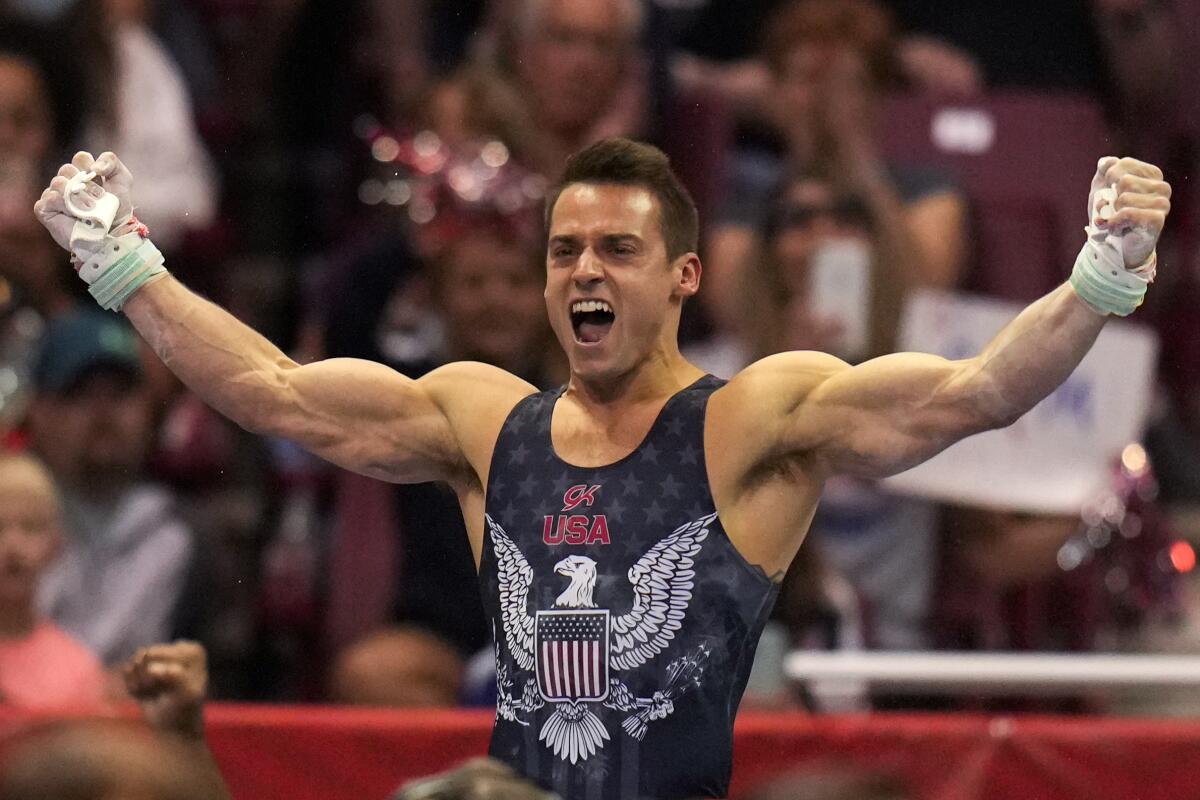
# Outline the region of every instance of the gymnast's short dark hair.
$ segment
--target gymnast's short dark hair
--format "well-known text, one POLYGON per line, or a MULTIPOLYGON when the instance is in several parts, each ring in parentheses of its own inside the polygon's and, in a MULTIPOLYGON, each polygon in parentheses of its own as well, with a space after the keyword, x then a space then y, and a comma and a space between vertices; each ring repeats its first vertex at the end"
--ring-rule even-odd
POLYGON ((672 170, 667 155, 654 146, 622 138, 606 138, 578 152, 569 158, 561 181, 547 197, 546 222, 548 228, 553 210, 562 191, 571 184, 604 184, 643 187, 654 195, 660 207, 660 223, 668 257, 672 259, 698 249, 699 224, 697 207, 689 192, 672 170))

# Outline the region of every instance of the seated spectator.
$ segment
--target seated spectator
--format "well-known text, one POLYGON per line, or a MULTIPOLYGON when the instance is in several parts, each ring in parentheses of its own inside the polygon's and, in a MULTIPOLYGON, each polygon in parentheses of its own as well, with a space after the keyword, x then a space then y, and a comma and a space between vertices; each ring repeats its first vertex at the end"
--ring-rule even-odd
POLYGON ((48 798, 79 800, 112 800, 116 798, 136 798, 140 800, 218 800, 226 796, 212 788, 203 766, 197 764, 192 752, 183 745, 120 722, 60 722, 28 735, 8 752, 0 772, 0 800, 44 800, 48 798))
MULTIPOLYGON (((732 374, 750 362, 785 350, 820 349, 853 361, 891 350, 906 285, 897 262, 883 255, 886 238, 868 202, 852 188, 815 174, 801 172, 781 184, 767 213, 760 255, 741 276, 743 284, 737 294, 739 315, 749 321, 741 335, 687 353, 702 367, 719 374, 732 374), (841 287, 835 294, 821 288, 820 282, 837 282, 841 287)), ((803 549, 816 548, 820 555, 799 558, 785 582, 776 617, 785 624, 790 645, 830 648, 867 647, 919 649, 927 645, 926 624, 936 569, 937 507, 932 503, 885 492, 874 482, 835 476, 829 480, 803 549), (815 574, 827 573, 821 591, 801 588, 815 574), (838 578, 848 581, 853 591, 838 590, 838 578)), ((808 698, 820 706, 822 697, 808 698)))
POLYGON ((445 327, 443 361, 476 360, 499 366, 538 385, 551 384, 556 365, 545 356, 550 340, 550 329, 543 319, 544 301, 542 294, 542 253, 520 235, 501 231, 473 230, 450 242, 431 266, 434 302, 445 327))
POLYGON ((138 215, 153 230, 155 240, 164 251, 178 247, 188 230, 203 229, 215 220, 218 198, 217 178, 209 155, 197 131, 189 93, 178 66, 146 22, 151 3, 114 0, 77 0, 64 21, 72 33, 70 46, 89 54, 86 70, 82 70, 87 101, 83 141, 96 153, 108 150, 120 152, 125 163, 139 176, 139 198, 146 211, 138 215))
POLYGON ((228 800, 228 793, 211 752, 207 746, 204 722, 204 707, 208 692, 207 654, 202 645, 185 639, 172 642, 156 644, 140 649, 122 667, 121 672, 127 693, 138 702, 144 719, 159 734, 184 745, 197 769, 194 787, 202 789, 216 800, 228 800))
POLYGON ((0 800, 116 800, 229 800, 230 795, 204 742, 202 712, 207 680, 204 649, 192 642, 178 642, 167 645, 156 645, 139 651, 123 670, 128 691, 141 702, 143 714, 153 731, 142 730, 123 722, 57 722, 35 730, 7 750, 0 772, 0 800))
MULTIPOLYGON (((66 87, 57 93, 73 95, 59 100, 55 121, 60 139, 77 148, 82 141, 96 151, 119 150, 124 160, 146 178, 141 188, 147 209, 145 218, 164 250, 177 248, 188 231, 206 227, 215 220, 218 198, 217 178, 208 153, 197 132, 188 90, 178 65, 147 24, 155 2, 125 2, 121 0, 77 0, 67 3, 0 3, 1 28, 32 29, 33 22, 53 26, 54 44, 47 52, 54 83, 66 87)), ((56 161, 66 154, 54 153, 56 161)))
POLYGON ((406 626, 378 631, 349 646, 339 656, 332 670, 330 697, 334 702, 358 705, 397 707, 444 707, 458 705, 463 666, 462 659, 452 646, 439 638, 418 628, 406 626))
MULTIPOLYGON (((678 33, 672 39, 652 46, 669 48, 671 74, 680 85, 717 91, 743 119, 762 119, 772 104, 770 71, 755 57, 755 50, 761 43, 761 34, 777 9, 787 4, 789 0, 698 0, 692 3, 657 7, 655 12, 667 18, 660 25, 678 33)), ((913 24, 910 17, 897 12, 906 32, 897 42, 897 61, 907 85, 921 91, 949 94, 971 94, 979 91, 983 84, 982 70, 972 55, 930 32, 928 28, 913 24)), ((885 3, 896 11, 896 0, 889 0, 885 3)))
POLYGON ((40 192, 38 175, 44 174, 66 146, 65 138, 72 128, 66 107, 71 100, 56 90, 71 66, 69 59, 59 68, 50 68, 48 34, 36 27, 5 19, 0 24, 0 201, 0 277, 3 281, 0 304, 9 317, 16 308, 31 308, 44 317, 70 310, 74 303, 76 292, 66 260, 29 213, 40 192))
POLYGON ((40 592, 40 607, 50 618, 87 644, 107 665, 129 658, 138 647, 169 638, 173 613, 192 559, 192 533, 175 513, 172 495, 144 479, 143 461, 152 432, 144 372, 132 331, 118 318, 95 311, 82 311, 50 322, 34 365, 35 396, 29 412, 28 429, 32 449, 43 458, 61 488, 65 522, 63 550, 48 571, 40 592))
POLYGON ((105 679, 99 660, 83 644, 37 612, 35 598, 40 579, 61 544, 61 521, 57 491, 45 466, 28 455, 0 454, 0 703, 19 708, 69 708, 73 710, 94 710, 101 705, 105 679))
POLYGON ((769 27, 762 56, 773 73, 774 118, 778 141, 762 148, 739 151, 732 164, 726 207, 710 233, 706 262, 707 294, 716 321, 725 329, 737 331, 742 319, 734 290, 754 256, 773 190, 788 172, 812 173, 859 195, 873 220, 881 250, 897 263, 899 275, 909 285, 948 288, 958 283, 966 254, 966 202, 945 176, 913 165, 884 162, 876 142, 879 99, 894 81, 894 39, 890 17, 871 0, 798 0, 781 8, 769 27))
POLYGON ((878 228, 862 197, 828 178, 809 173, 795 173, 781 182, 772 198, 760 231, 761 243, 754 251, 755 259, 740 276, 733 301, 744 324, 736 331, 722 331, 703 344, 691 346, 688 355, 709 371, 728 378, 755 359, 790 350, 820 350, 854 362, 892 350, 903 285, 897 260, 879 257, 878 228), (844 289, 834 296, 825 288, 834 281, 844 289))
MULTIPOLYGON (((462 360, 479 360, 502 367, 543 388, 562 377, 556 349, 546 347, 550 334, 542 294, 544 262, 523 219, 444 207, 436 217, 442 231, 429 266, 419 263, 403 239, 395 239, 350 268, 329 318, 326 354, 380 360, 415 378, 445 363, 462 360)), ((352 599, 338 595, 331 600, 331 614, 355 630, 333 634, 335 648, 378 625, 393 621, 419 625, 454 644, 464 658, 488 646, 489 637, 479 596, 455 590, 476 581, 474 561, 457 501, 447 486, 433 483, 390 487, 371 481, 370 490, 386 492, 390 499, 382 503, 389 518, 344 525, 345 535, 360 543, 368 539, 396 554, 392 585, 373 588, 391 594, 389 619, 364 620, 361 608, 377 605, 377 598, 352 599)), ((333 587, 362 592, 361 570, 347 561, 357 549, 342 540, 334 547, 333 587)), ((367 505, 359 494, 343 512, 353 514, 367 505)), ((346 481, 367 481, 348 475, 346 481)))
POLYGON ((1182 570, 1190 567, 1171 546, 1180 544, 1153 497, 1154 479, 1140 447, 1131 444, 1110 486, 1074 514, 1037 512, 1017 507, 1004 509, 956 505, 943 514, 942 553, 934 633, 938 646, 962 650, 1084 651, 1122 649, 1137 639, 1147 624, 1172 617, 1180 610, 1182 570))
POLYGON ((499 15, 478 58, 458 78, 466 88, 470 101, 460 107, 469 118, 464 122, 441 117, 452 130, 474 130, 479 138, 497 137, 509 147, 519 162, 551 179, 560 174, 570 153, 605 136, 634 135, 642 128, 646 102, 643 70, 639 62, 637 42, 643 12, 637 0, 520 0, 510 5, 508 15, 499 15))

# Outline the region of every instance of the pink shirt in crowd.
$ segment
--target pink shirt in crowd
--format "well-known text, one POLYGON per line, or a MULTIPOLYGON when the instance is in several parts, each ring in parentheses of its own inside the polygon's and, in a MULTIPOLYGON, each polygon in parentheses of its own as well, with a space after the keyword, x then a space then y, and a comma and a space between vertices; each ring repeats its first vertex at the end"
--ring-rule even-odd
POLYGON ((42 621, 29 636, 21 639, 0 640, 0 704, 27 709, 68 709, 86 711, 95 710, 102 706, 105 680, 103 669, 97 658, 81 643, 49 621, 42 621))

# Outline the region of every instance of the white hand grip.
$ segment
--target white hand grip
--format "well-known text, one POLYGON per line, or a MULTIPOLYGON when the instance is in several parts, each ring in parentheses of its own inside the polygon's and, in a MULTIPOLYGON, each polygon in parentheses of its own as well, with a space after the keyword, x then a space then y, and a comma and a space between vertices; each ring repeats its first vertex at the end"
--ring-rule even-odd
POLYGON ((98 197, 88 194, 87 186, 95 177, 95 173, 91 171, 78 173, 69 180, 64 195, 64 203, 69 214, 77 220, 72 232, 70 245, 73 252, 79 247, 89 250, 94 250, 109 232, 119 207, 119 199, 111 193, 104 192, 98 197), (85 193, 90 201, 90 207, 83 207, 77 202, 85 193))
MULTIPOLYGON (((1127 228, 1122 234, 1110 230, 1102 236, 1102 241, 1112 248, 1116 256, 1116 262, 1131 270, 1142 268, 1154 250, 1155 237, 1147 231, 1138 227, 1127 228), (1130 262, 1136 266, 1129 266, 1130 262)), ((1101 206, 1093 212, 1100 220, 1111 221, 1117 213, 1114 205, 1117 195, 1116 187, 1108 187, 1096 191, 1094 200, 1101 206)), ((1095 236, 1100 230, 1093 227, 1088 233, 1095 236)))

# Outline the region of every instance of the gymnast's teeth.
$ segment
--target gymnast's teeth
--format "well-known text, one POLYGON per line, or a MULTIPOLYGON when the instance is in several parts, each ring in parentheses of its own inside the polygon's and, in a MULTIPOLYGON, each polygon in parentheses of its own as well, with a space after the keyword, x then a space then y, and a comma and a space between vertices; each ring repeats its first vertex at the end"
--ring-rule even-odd
POLYGON ((598 300, 591 300, 587 301, 578 301, 573 304, 571 308, 572 313, 582 313, 603 311, 612 314, 613 312, 612 308, 607 302, 598 300))

